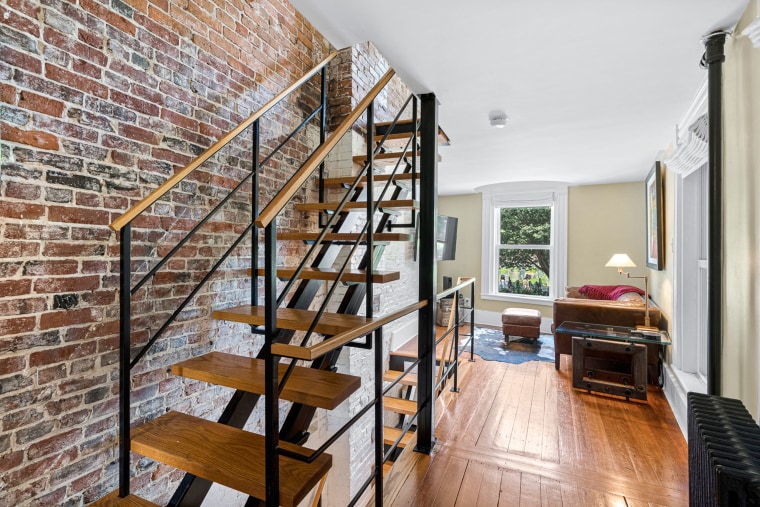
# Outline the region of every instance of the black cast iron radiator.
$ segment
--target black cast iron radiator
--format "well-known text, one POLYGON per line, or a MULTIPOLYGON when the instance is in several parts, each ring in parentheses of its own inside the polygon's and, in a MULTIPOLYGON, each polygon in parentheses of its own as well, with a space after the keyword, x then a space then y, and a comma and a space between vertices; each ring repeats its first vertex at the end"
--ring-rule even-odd
POLYGON ((695 393, 688 393, 688 446, 690 507, 725 506, 738 507, 747 506, 760 506, 760 428, 740 400, 695 393))

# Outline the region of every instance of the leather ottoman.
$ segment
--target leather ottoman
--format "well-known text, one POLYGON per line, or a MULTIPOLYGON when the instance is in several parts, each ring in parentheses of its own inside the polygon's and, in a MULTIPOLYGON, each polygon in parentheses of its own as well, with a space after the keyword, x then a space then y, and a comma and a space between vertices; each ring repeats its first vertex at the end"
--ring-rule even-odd
POLYGON ((538 310, 522 308, 506 308, 502 315, 502 327, 506 342, 509 342, 509 336, 517 336, 538 339, 540 332, 541 314, 538 310))

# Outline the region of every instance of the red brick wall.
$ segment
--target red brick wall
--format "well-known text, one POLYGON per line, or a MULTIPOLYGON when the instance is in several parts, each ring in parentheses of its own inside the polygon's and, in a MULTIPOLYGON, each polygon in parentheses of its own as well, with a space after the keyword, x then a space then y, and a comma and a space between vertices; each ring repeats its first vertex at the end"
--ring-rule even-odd
MULTIPOLYGON (((116 486, 116 445, 118 374, 118 240, 107 224, 330 52, 333 48, 288 4, 280 1, 202 0, 79 0, 7 0, 0 8, 0 365, 0 505, 72 505, 91 502, 116 486)), ((218 414, 231 392, 171 376, 166 370, 172 362, 213 349, 252 354, 258 346, 244 327, 209 320, 211 310, 246 300, 251 289, 245 273, 251 242, 234 253, 219 273, 132 373, 132 422, 154 417, 171 408, 211 417, 218 414)), ((133 269, 145 272, 156 249, 163 255, 238 178, 250 170, 250 136, 246 134, 154 206, 133 231, 133 269)), ((132 346, 144 343, 249 220, 250 206, 244 195, 234 199, 135 298, 132 346)), ((313 85, 278 107, 263 123, 265 145, 270 147, 317 104, 316 90, 313 85)), ((165 502, 181 474, 146 459, 133 459, 133 489, 147 498, 165 502)), ((295 139, 263 173, 261 203, 265 203, 277 185, 308 155, 315 137, 313 128, 295 139)), ((290 212, 278 224, 289 229, 306 226, 306 219, 290 212)))

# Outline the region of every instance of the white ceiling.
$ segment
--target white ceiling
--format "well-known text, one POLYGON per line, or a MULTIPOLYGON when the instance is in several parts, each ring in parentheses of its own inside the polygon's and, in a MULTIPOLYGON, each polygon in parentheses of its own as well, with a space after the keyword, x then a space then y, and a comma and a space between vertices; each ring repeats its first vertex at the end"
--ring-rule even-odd
POLYGON ((704 50, 700 37, 714 29, 731 27, 750 0, 494 0, 490 1, 414 0, 357 1, 353 0, 290 0, 338 49, 371 40, 415 93, 434 92, 440 101, 439 122, 452 140, 451 146, 440 148, 439 185, 440 194, 468 193, 480 185, 513 181, 563 181, 573 185, 644 180, 659 152, 674 141, 675 126, 690 104, 707 74, 698 64, 704 50), (509 117, 506 129, 490 128, 488 115, 491 110, 504 110, 509 117))

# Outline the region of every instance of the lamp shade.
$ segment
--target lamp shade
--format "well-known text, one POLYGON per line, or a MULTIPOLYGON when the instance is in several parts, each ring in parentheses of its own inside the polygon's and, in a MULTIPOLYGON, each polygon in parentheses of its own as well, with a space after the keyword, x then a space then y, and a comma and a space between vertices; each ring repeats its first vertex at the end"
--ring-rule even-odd
POLYGON ((630 258, 627 254, 623 253, 619 253, 613 255, 610 260, 606 263, 605 267, 613 267, 617 268, 632 267, 636 267, 636 265, 630 258))

